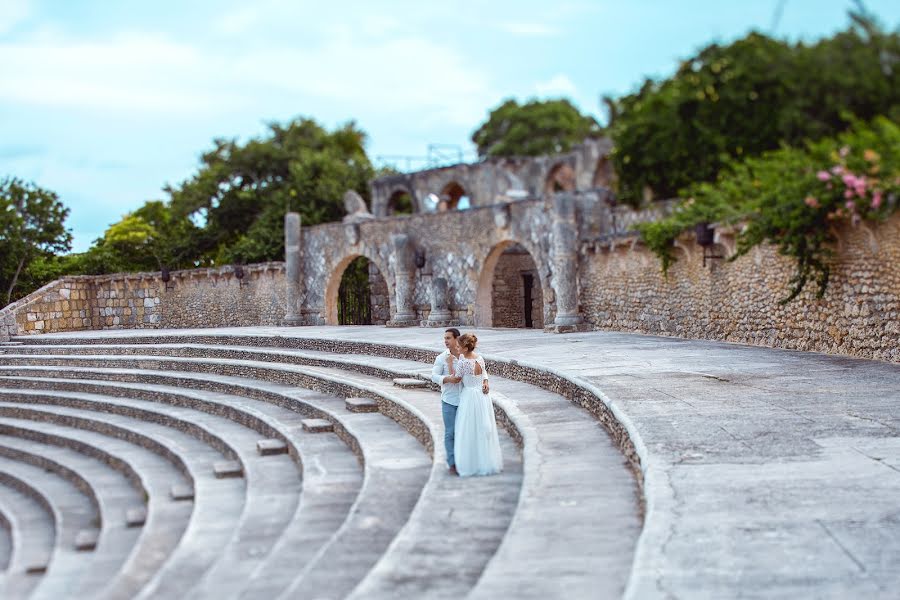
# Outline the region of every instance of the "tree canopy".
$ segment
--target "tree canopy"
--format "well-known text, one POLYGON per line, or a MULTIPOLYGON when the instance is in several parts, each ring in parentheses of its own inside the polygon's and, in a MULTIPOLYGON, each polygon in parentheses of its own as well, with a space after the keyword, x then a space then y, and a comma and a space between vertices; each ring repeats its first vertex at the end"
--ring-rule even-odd
POLYGON ((472 134, 472 140, 476 145, 480 157, 506 156, 534 156, 566 152, 586 138, 600 133, 600 128, 596 120, 589 116, 581 114, 569 100, 564 99, 543 101, 533 100, 522 105, 510 98, 491 111, 487 120, 472 134))
POLYGON ((55 193, 14 178, 0 179, 0 280, 4 294, 5 303, 11 302, 22 275, 36 259, 68 251, 71 247, 71 235, 64 223, 69 211, 59 200, 55 193))
POLYGON ((900 34, 883 32, 868 16, 852 12, 853 25, 847 30, 813 44, 790 44, 755 32, 727 46, 712 44, 682 63, 675 75, 662 81, 647 80, 639 91, 613 101, 611 132, 616 147, 612 159, 618 177, 620 198, 635 205, 640 202, 645 186, 659 197, 675 197, 691 183, 714 180, 722 167, 732 159, 756 155, 784 144, 794 145, 836 134, 846 129, 854 118, 868 120, 880 114, 900 120, 900 34))

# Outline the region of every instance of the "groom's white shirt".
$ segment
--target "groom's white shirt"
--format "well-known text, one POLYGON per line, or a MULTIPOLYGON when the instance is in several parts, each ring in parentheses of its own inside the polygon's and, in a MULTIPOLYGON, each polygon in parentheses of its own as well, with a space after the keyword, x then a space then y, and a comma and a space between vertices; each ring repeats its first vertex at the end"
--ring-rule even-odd
POLYGON ((441 386, 441 400, 453 406, 458 406, 460 402, 460 384, 451 384, 453 383, 443 384, 443 378, 451 375, 447 363, 447 359, 450 354, 450 350, 445 350, 435 359, 431 378, 433 382, 441 386))

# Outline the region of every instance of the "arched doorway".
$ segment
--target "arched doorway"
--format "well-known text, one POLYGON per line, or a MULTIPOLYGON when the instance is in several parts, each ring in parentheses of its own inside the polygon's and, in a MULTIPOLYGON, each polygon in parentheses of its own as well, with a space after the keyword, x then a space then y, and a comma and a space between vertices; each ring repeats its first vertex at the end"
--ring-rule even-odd
POLYGON ((326 322, 331 325, 384 325, 390 318, 390 296, 388 286, 378 267, 364 256, 347 257, 338 267, 333 274, 326 290, 326 322))
POLYGON ((545 193, 550 194, 566 191, 575 191, 576 187, 576 174, 573 168, 569 164, 562 163, 554 166, 548 174, 545 184, 545 193))
POLYGON ((462 185, 455 181, 453 181, 444 186, 439 196, 440 202, 438 210, 440 211, 464 209, 471 207, 471 201, 462 185))
POLYGON ((387 216, 393 216, 410 215, 415 212, 415 208, 412 196, 406 189, 398 189, 392 193, 388 200, 387 209, 387 216))
POLYGON ((598 161, 593 180, 593 188, 600 188, 611 189, 615 178, 613 168, 608 156, 604 154, 598 161))
POLYGON ((543 328, 544 322, 543 290, 535 261, 526 248, 516 242, 508 241, 496 246, 486 258, 480 277, 477 294, 475 315, 476 325, 481 327, 543 328))

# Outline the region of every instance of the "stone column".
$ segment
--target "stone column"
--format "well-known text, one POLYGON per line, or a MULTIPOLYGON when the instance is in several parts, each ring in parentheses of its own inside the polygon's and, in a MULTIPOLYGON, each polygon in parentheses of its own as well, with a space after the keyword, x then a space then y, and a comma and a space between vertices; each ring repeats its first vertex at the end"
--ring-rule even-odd
POLYGON ((413 305, 414 295, 414 282, 415 272, 413 243, 407 234, 397 234, 390 237, 394 248, 395 266, 395 313, 393 319, 388 322, 388 326, 399 327, 417 325, 415 309, 413 305))
POLYGON ((432 279, 431 295, 431 309, 428 319, 421 324, 426 327, 450 327, 458 324, 458 322, 452 319, 452 315, 449 309, 448 297, 449 295, 449 288, 447 280, 442 277, 437 277, 432 279))
POLYGON ((285 216, 285 249, 286 271, 286 312, 284 324, 294 326, 302 324, 302 318, 300 312, 300 301, 302 270, 301 239, 301 218, 299 213, 289 211, 285 216))
POLYGON ((553 201, 553 209, 550 256, 552 273, 551 284, 556 296, 556 317, 551 329, 558 332, 575 331, 583 328, 583 319, 578 310, 577 272, 578 268, 578 232, 575 216, 575 200, 573 196, 564 193, 555 195, 553 201))

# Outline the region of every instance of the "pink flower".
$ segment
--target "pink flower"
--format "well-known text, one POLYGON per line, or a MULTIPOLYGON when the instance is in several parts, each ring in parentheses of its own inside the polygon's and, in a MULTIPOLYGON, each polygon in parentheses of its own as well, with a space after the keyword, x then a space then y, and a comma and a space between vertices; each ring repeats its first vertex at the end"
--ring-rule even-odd
POLYGON ((848 146, 844 146, 839 150, 839 154, 842 158, 847 156, 850 152, 850 148, 848 146))
POLYGON ((819 208, 820 205, 816 197, 811 196, 807 196, 804 201, 807 206, 814 209, 819 208))
POLYGON ((848 188, 852 188, 856 186, 857 178, 854 174, 850 173, 843 175, 842 180, 848 188))
POLYGON ((882 193, 883 192, 879 191, 874 192, 872 201, 871 205, 872 209, 877 209, 881 206, 882 202, 882 193))
POLYGON ((840 165, 835 165, 837 166, 832 167, 830 171, 835 175, 840 175, 844 172, 844 168, 840 165))
POLYGON ((849 200, 853 198, 854 194, 854 190, 850 188, 849 188, 844 191, 844 197, 849 200))
POLYGON ((826 181, 830 180, 831 176, 829 172, 824 170, 820 170, 817 174, 817 178, 821 181, 826 181))
POLYGON ((845 203, 845 207, 846 207, 848 211, 853 212, 855 211, 856 207, 855 203, 852 201, 848 201, 845 203))

